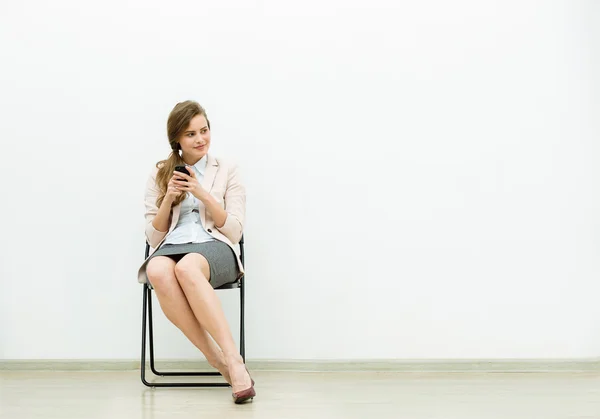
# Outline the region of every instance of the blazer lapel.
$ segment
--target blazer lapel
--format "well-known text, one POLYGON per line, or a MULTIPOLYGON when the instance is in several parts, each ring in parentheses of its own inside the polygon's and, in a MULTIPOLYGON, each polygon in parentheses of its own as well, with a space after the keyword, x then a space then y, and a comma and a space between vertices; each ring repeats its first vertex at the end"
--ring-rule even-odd
MULTIPOLYGON (((201 183, 202 188, 208 192, 210 192, 213 186, 215 180, 219 165, 216 159, 209 154, 207 157, 207 163, 205 171, 204 177, 201 183)), ((200 212, 201 221, 203 226, 206 227, 206 210, 204 205, 201 205, 200 212)))
POLYGON ((209 192, 212 188, 216 175, 218 168, 218 164, 217 160, 210 155, 207 155, 207 163, 205 171, 204 177, 201 183, 202 188, 209 192))

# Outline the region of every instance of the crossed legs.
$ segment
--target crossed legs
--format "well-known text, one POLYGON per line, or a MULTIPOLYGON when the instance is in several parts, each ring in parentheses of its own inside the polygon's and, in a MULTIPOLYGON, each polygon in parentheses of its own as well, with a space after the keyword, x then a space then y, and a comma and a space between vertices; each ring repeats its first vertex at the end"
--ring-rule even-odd
POLYGON ((208 262, 201 254, 191 253, 185 256, 177 263, 169 257, 158 256, 150 260, 147 267, 147 275, 155 291, 162 309, 169 320, 178 327, 191 342, 204 354, 211 365, 219 370, 228 383, 232 385, 234 394, 250 387, 251 381, 235 343, 217 295, 209 282, 210 278, 210 271, 208 262))

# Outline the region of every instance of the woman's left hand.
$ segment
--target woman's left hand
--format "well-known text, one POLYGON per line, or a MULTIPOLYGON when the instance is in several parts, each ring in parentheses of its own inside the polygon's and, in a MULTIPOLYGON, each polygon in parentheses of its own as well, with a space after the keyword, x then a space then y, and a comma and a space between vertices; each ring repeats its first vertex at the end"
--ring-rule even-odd
POLYGON ((191 193, 198 199, 202 201, 205 199, 208 194, 207 192, 200 184, 193 169, 189 166, 186 166, 187 171, 191 174, 187 175, 180 172, 176 172, 177 176, 186 180, 178 180, 176 179, 173 181, 178 189, 178 190, 191 193))

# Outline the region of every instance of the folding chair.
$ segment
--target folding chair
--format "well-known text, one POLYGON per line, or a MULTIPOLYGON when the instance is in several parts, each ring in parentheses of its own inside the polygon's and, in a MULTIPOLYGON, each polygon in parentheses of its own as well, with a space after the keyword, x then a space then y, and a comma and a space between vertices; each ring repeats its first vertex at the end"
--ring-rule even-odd
MULTIPOLYGON (((161 377, 178 376, 217 376, 222 375, 218 372, 162 372, 157 370, 155 366, 154 349, 153 323, 152 308, 152 286, 148 283, 144 283, 143 288, 142 340, 141 365, 141 380, 143 384, 150 387, 229 387, 229 383, 215 382, 148 382, 145 377, 146 369, 146 324, 148 319, 149 347, 149 362, 151 371, 157 376, 161 377)), ((242 276, 239 280, 233 283, 223 285, 215 290, 236 289, 240 289, 240 353, 245 362, 245 334, 244 311, 244 284, 245 276, 242 276)), ((239 244, 240 248, 240 259, 244 266, 244 238, 242 237, 239 244)), ((146 242, 145 258, 148 259, 150 247, 146 242)))

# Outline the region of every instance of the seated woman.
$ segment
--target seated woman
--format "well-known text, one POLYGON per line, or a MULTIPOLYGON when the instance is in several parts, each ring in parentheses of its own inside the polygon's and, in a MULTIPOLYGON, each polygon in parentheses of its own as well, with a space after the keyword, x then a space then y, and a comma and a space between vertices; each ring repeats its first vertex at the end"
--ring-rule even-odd
POLYGON ((206 357, 209 363, 218 370, 232 387, 235 402, 241 404, 255 397, 254 384, 237 349, 219 300, 213 288, 236 281, 243 274, 243 267, 235 247, 242 237, 245 212, 245 188, 240 182, 236 167, 208 154, 211 140, 210 124, 204 109, 197 102, 187 101, 176 105, 169 116, 167 124, 168 138, 172 151, 167 160, 158 162, 148 181, 145 194, 146 239, 154 251, 139 270, 139 281, 143 283, 148 280, 154 289, 164 313, 206 357))

